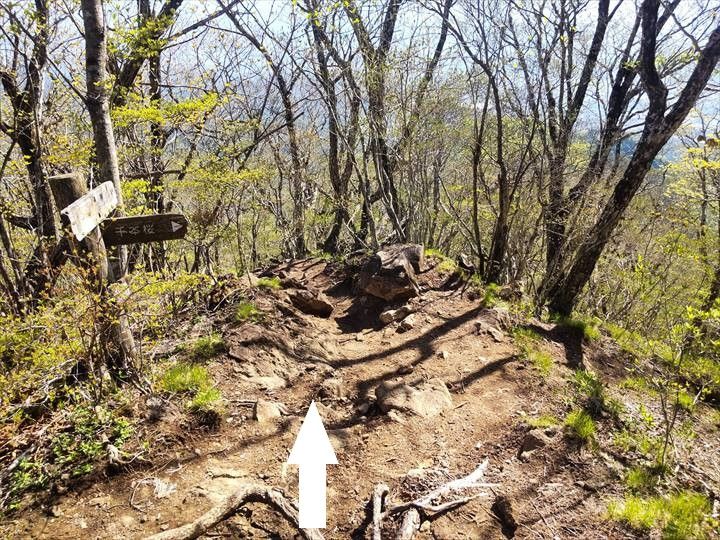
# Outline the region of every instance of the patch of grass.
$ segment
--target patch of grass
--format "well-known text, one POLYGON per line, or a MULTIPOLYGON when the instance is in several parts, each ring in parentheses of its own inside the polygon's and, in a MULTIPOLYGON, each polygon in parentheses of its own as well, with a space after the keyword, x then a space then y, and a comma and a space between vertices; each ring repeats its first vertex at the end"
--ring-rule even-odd
POLYGON ((431 257, 443 259, 448 257, 447 256, 439 250, 434 248, 425 248, 424 251, 424 256, 429 258, 431 257))
POLYGON ((554 416, 550 415, 541 415, 537 417, 528 417, 524 418, 524 422, 529 426, 533 428, 538 428, 543 429, 559 425, 561 423, 559 419, 554 416))
POLYGON ((449 258, 444 258, 436 267, 437 271, 444 274, 450 274, 455 272, 458 268, 457 263, 453 260, 449 258))
POLYGON ((450 257, 447 256, 438 250, 433 248, 429 248, 424 251, 425 257, 430 258, 439 259, 440 262, 435 266, 435 270, 444 274, 450 274, 456 272, 458 269, 458 265, 456 261, 450 257))
POLYGON ((262 289, 271 290, 278 290, 282 288, 281 281, 280 283, 280 278, 276 277, 266 278, 268 277, 262 277, 257 280, 257 287, 262 289))
POLYGON ((502 302, 499 296, 500 291, 502 288, 501 286, 495 283, 490 283, 486 285, 482 300, 483 306, 490 308, 494 307, 502 302))
POLYGON ((603 399, 604 395, 604 388, 602 383, 593 371, 584 369, 578 369, 573 374, 573 381, 578 391, 585 396, 589 398, 603 399))
POLYGON ((199 338, 192 344, 187 347, 189 355, 194 361, 199 361, 208 360, 227 350, 227 347, 222 337, 218 333, 213 333, 209 335, 199 338))
POLYGON ((204 418, 203 423, 215 425, 219 422, 222 411, 222 395, 219 389, 214 386, 211 376, 205 367, 197 364, 177 363, 166 371, 161 381, 161 387, 168 392, 178 394, 187 394, 191 397, 187 403, 187 408, 192 412, 198 414, 204 418))
POLYGON ((194 393, 203 388, 211 387, 210 375, 205 367, 197 364, 190 364, 181 362, 170 367, 164 374, 161 380, 161 388, 166 391, 172 393, 194 393))
POLYGON ((543 377, 547 377, 550 373, 554 364, 553 357, 548 353, 539 349, 536 344, 541 341, 542 337, 535 331, 529 328, 518 326, 511 331, 517 345, 520 349, 524 358, 525 358, 540 372, 543 377))
POLYGON ((550 320, 568 329, 570 329, 582 335, 587 341, 595 341, 601 338, 600 325, 601 321, 597 318, 581 317, 555 316, 550 320))
POLYGON ((625 476, 625 484, 627 488, 634 492, 644 492, 654 489, 658 481, 658 476, 655 471, 647 467, 641 466, 635 466, 628 470, 625 476))
POLYGON ((617 399, 608 395, 606 387, 594 371, 583 369, 574 371, 572 381, 576 388, 577 392, 582 398, 584 408, 593 416, 597 417, 604 411, 617 420, 625 410, 623 403, 617 399))
POLYGON ((650 383, 646 378, 638 376, 626 377, 619 385, 622 388, 630 389, 639 392, 654 394, 655 392, 650 383))
POLYGON ((623 500, 611 500, 608 505, 608 513, 610 518, 614 520, 624 522, 632 528, 638 530, 649 530, 657 524, 662 515, 662 504, 661 500, 654 498, 650 500, 635 496, 626 496, 623 500))
POLYGON ((704 495, 690 491, 683 491, 663 497, 649 497, 627 496, 623 499, 610 501, 608 505, 608 514, 610 518, 627 524, 634 529, 644 531, 656 528, 661 529, 663 538, 669 540, 676 540, 708 538, 712 525, 707 518, 712 508, 710 502, 704 495))
POLYGON ((585 406, 591 414, 596 415, 606 409, 606 396, 604 386, 598 377, 592 370, 580 369, 573 372, 573 381, 578 393, 585 399, 585 406))
POLYGON ((663 531, 664 538, 674 540, 705 537, 708 527, 705 521, 706 516, 711 512, 711 503, 705 495, 690 491, 684 491, 673 495, 666 499, 665 507, 666 513, 666 522, 663 531))
POLYGON ((564 423, 567 432, 571 437, 584 442, 587 442, 593 439, 596 431, 596 426, 592 417, 584 410, 577 409, 570 412, 565 419, 564 423))
POLYGON ((527 357, 535 369, 537 369, 543 377, 548 377, 554 364, 553 356, 546 352, 536 349, 528 352, 527 357))
POLYGON ((207 387, 199 390, 188 404, 188 409, 194 412, 200 413, 219 412, 222 398, 220 390, 215 387, 207 387))
POLYGON ((527 327, 521 326, 516 326, 511 330, 511 334, 515 340, 519 342, 528 341, 540 341, 542 338, 539 333, 532 329, 527 327))
POLYGON ((235 312, 234 319, 237 322, 244 322, 248 321, 255 322, 262 320, 264 315, 262 311, 257 308, 254 303, 244 300, 237 305, 235 312))
POLYGON ((625 453, 635 451, 640 453, 647 457, 654 459, 659 455, 662 447, 662 441, 659 437, 646 434, 625 429, 615 433, 613 436, 613 444, 625 453))

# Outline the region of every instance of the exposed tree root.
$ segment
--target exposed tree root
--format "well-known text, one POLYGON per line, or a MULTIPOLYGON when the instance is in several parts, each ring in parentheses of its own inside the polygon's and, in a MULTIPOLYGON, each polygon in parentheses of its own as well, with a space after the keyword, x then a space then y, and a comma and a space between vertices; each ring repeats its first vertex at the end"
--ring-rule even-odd
MULTIPOLYGON (((191 523, 152 536, 147 540, 192 540, 198 538, 220 523, 237 513, 241 507, 248 503, 262 503, 270 506, 277 510, 286 519, 296 527, 299 527, 297 511, 286 497, 278 491, 264 486, 252 485, 247 485, 240 488, 224 501, 207 512, 191 523)), ((316 529, 297 529, 305 540, 324 540, 322 534, 316 529)))
POLYGON ((396 533, 396 540, 411 540, 420 527, 424 518, 442 513, 462 505, 476 498, 487 496, 487 493, 482 492, 464 496, 459 496, 459 492, 492 486, 495 485, 481 482, 489 462, 485 460, 472 472, 466 476, 449 482, 412 501, 391 506, 383 510, 384 501, 389 492, 389 488, 383 484, 376 485, 373 495, 373 540, 382 540, 382 531, 383 521, 389 516, 399 514, 402 519, 401 524, 396 533), (436 502, 453 496, 450 500, 444 503, 436 502))

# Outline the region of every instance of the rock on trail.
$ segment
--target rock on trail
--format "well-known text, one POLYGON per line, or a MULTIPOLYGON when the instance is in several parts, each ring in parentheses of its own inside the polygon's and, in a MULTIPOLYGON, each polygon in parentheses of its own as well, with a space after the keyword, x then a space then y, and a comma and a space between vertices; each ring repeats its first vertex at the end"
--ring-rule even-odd
POLYGON ((392 410, 424 417, 433 417, 448 409, 452 408, 453 404, 451 395, 445 383, 439 379, 432 379, 416 386, 388 381, 381 383, 375 390, 377 404, 382 412, 387 413, 392 410))

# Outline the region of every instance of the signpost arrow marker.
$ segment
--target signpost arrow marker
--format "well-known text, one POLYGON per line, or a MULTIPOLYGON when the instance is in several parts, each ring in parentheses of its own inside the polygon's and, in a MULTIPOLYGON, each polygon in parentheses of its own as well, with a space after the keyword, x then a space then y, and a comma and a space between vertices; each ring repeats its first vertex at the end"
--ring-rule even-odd
POLYGON ((187 218, 181 214, 152 214, 106 220, 102 225, 102 233, 106 246, 173 240, 183 238, 187 232, 188 226, 187 218))
POLYGON ((333 447, 329 439, 314 401, 310 406, 296 439, 287 463, 299 465, 299 528, 326 528, 326 465, 338 463, 333 447))

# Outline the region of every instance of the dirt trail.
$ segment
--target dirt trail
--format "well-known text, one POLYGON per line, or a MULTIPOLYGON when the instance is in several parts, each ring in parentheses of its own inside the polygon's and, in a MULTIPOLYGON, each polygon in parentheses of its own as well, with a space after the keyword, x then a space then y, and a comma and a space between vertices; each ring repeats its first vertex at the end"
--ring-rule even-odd
MULTIPOLYGON (((340 462, 328 470, 328 539, 365 538, 369 534, 367 505, 375 484, 386 482, 396 503, 404 496, 403 477, 412 469, 431 469, 447 477, 463 477, 488 457, 487 481, 497 483, 495 493, 509 496, 519 525, 516 538, 607 538, 611 526, 601 519, 602 505, 598 492, 607 468, 592 454, 568 447, 562 437, 527 460, 517 458, 527 428, 520 424, 521 415, 557 412, 569 348, 564 343, 546 342, 557 363, 553 375, 544 381, 519 356, 510 335, 479 334, 477 322, 497 314, 457 291, 429 290, 423 293, 413 328, 400 334, 395 323, 381 329, 376 317, 381 305, 358 298, 341 288, 331 289, 337 280, 322 262, 311 260, 291 269, 317 288, 328 290, 336 310, 330 320, 298 314, 271 317, 262 323, 232 324, 219 316, 203 323, 222 331, 230 352, 208 364, 227 401, 227 416, 219 430, 209 433, 187 431, 182 410, 171 410, 151 432, 153 447, 168 447, 167 459, 154 461, 154 466, 123 473, 59 497, 50 517, 38 510, 21 515, 14 523, 9 536, 48 538, 141 538, 191 521, 246 482, 262 483, 282 489, 290 498, 297 498, 297 468, 284 465, 310 400, 316 399, 340 462), (418 382, 438 378, 444 380, 452 395, 453 407, 432 418, 404 415, 391 419, 372 404, 375 387, 382 381, 418 382), (280 420, 261 423, 252 419, 252 404, 258 397, 281 403, 286 413, 280 420), (284 375, 291 381, 286 387, 263 390, 260 386, 276 387, 284 375), (334 396, 328 396, 328 378, 333 380, 334 396)), ((505 538, 490 508, 496 494, 488 495, 426 523, 415 538, 456 539, 505 538)), ((252 505, 214 531, 235 538, 294 538, 295 532, 264 506, 252 505)), ((257 306, 270 312, 286 293, 281 291, 256 297, 257 306)))

